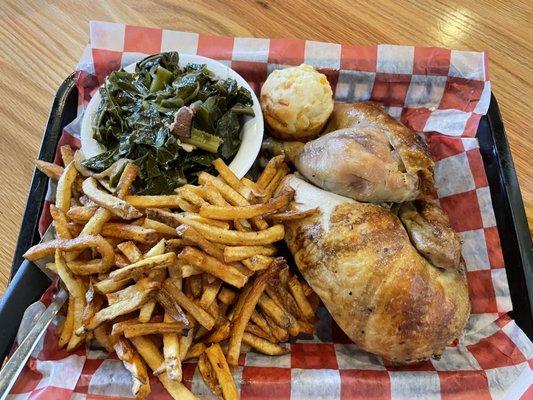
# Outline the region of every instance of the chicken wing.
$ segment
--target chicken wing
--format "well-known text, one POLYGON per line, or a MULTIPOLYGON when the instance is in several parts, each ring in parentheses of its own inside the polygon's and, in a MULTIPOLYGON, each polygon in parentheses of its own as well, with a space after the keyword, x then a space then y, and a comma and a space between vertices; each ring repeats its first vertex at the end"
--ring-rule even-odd
POLYGON ((388 202, 402 202, 426 197, 434 190, 433 163, 424 144, 417 134, 392 118, 375 103, 365 102, 352 104, 337 104, 326 130, 331 132, 305 144, 296 142, 278 142, 272 139, 266 141, 264 147, 276 154, 285 154, 303 176, 322 189, 358 200, 377 203, 388 202))
POLYGON ((399 209, 398 215, 401 221, 404 225, 414 246, 431 264, 437 267, 447 269, 458 269, 460 266, 461 250, 461 239, 458 233, 451 228, 448 217, 440 207, 434 202, 420 201, 415 201, 402 204, 399 209))

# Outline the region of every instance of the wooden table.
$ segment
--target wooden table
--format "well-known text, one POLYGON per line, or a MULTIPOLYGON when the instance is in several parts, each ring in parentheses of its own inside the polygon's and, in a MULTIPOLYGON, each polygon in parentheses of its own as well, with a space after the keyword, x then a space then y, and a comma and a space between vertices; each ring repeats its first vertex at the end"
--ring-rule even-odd
POLYGON ((365 2, 333 0, 312 3, 304 0, 282 1, 255 0, 178 2, 174 1, 89 1, 55 0, 42 1, 2 0, 0 8, 0 143, 0 230, 3 241, 0 247, 0 294, 7 283, 13 254, 36 157, 53 96, 59 85, 74 67, 88 41, 88 20, 102 20, 224 35, 270 37, 289 37, 365 45, 380 43, 425 45, 459 49, 488 50, 490 54, 490 72, 493 90, 499 101, 521 186, 529 222, 533 227, 533 169, 531 165, 533 135, 528 121, 532 112, 532 62, 531 31, 532 9, 530 1, 474 0, 461 1, 455 0, 427 2, 417 1, 381 1, 365 2))

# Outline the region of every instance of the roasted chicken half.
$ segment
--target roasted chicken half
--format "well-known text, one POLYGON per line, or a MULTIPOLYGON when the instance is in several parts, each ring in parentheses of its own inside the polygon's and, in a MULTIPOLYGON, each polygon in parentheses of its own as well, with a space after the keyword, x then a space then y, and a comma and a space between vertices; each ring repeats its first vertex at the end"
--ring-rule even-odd
POLYGON ((287 222, 285 240, 302 274, 322 300, 337 323, 360 348, 398 363, 409 363, 427 359, 442 352, 443 348, 459 336, 467 321, 470 310, 467 284, 457 251, 461 246, 457 236, 450 235, 451 228, 434 207, 429 210, 406 207, 399 215, 415 231, 419 231, 421 225, 428 235, 415 236, 414 245, 400 218, 393 211, 379 205, 360 202, 324 191, 290 174, 281 187, 290 186, 295 190, 295 199, 290 207, 301 210, 319 207, 320 213, 301 220, 287 222), (435 232, 444 232, 448 240, 437 244, 440 255, 431 251, 431 242, 435 237, 435 232), (436 220, 436 231, 429 229, 436 220), (423 215, 415 216, 421 210, 423 215))
POLYGON ((280 142, 269 138, 263 146, 272 153, 285 155, 306 179, 325 190, 361 201, 378 203, 387 202, 402 202, 426 197, 433 189, 433 162, 428 153, 425 145, 415 132, 409 129, 385 113, 379 105, 371 102, 349 104, 336 104, 326 130, 326 134, 305 144, 300 142, 280 142))

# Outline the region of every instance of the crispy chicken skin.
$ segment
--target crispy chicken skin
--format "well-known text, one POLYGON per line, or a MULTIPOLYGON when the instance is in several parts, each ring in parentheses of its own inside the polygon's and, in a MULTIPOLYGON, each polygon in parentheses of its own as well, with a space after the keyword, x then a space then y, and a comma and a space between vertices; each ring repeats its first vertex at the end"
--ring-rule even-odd
POLYGON ((460 235, 451 228, 448 217, 440 207, 434 202, 422 201, 403 203, 399 208, 398 215, 405 227, 413 244, 420 253, 433 265, 440 268, 449 269, 458 269, 460 266, 461 250, 461 240, 460 235))
POLYGON ((359 202, 323 191, 290 174, 283 183, 294 188, 297 196, 290 207, 302 210, 318 207, 322 210, 320 214, 302 220, 287 222, 285 240, 303 276, 320 297, 337 323, 360 348, 398 363, 408 363, 420 361, 441 353, 444 347, 459 336, 467 321, 470 309, 466 279, 461 269, 443 269, 435 267, 417 251, 398 217, 389 210, 378 205, 359 202))
POLYGON ((305 144, 297 142, 280 142, 270 139, 266 141, 264 147, 275 154, 283 153, 306 179, 325 190, 361 201, 378 203, 387 202, 401 202, 427 197, 433 190, 433 162, 429 155, 425 145, 416 133, 395 120, 383 111, 379 105, 369 102, 349 104, 336 104, 326 130, 326 134, 305 144))

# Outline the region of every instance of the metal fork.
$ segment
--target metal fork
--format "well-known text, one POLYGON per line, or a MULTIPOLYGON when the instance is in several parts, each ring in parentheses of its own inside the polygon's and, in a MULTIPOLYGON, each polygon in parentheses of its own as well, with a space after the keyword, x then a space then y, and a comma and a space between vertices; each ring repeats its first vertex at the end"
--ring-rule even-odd
MULTIPOLYGON (((17 378, 37 344, 49 325, 68 297, 68 293, 62 287, 51 303, 37 320, 29 332, 9 359, 4 365, 0 373, 0 400, 6 399, 17 378)), ((53 279, 56 275, 46 267, 46 260, 38 260, 33 263, 38 266, 47 276, 53 279)), ((41 243, 54 239, 55 231, 52 224, 47 230, 41 239, 41 243)))

